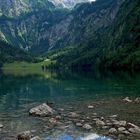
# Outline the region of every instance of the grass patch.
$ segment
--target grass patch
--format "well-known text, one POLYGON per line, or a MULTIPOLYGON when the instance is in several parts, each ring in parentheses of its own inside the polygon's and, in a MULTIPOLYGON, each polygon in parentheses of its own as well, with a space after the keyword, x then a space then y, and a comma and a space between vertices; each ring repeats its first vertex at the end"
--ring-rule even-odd
POLYGON ((47 59, 43 61, 38 63, 35 63, 21 62, 5 63, 2 68, 2 69, 4 73, 4 74, 8 74, 21 75, 36 74, 44 74, 44 72, 42 66, 45 66, 46 67, 54 63, 55 63, 55 62, 48 59, 47 59))

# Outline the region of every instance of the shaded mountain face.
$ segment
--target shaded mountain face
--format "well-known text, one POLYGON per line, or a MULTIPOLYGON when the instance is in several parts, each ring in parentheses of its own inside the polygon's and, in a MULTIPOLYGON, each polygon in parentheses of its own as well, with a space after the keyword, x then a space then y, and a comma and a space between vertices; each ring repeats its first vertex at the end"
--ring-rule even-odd
MULTIPOLYGON (((58 9, 50 2, 46 0, 6 0, 0 0, 2 4, 0 7, 3 14, 0 18, 0 38, 6 41, 15 46, 19 46, 19 47, 32 52, 38 54, 46 53, 47 51, 55 48, 59 48, 71 45, 76 45, 80 43, 85 43, 93 37, 97 31, 101 30, 102 31, 107 27, 111 25, 118 12, 119 8, 123 1, 121 0, 99 0, 95 2, 84 3, 76 6, 73 10, 70 11, 66 9, 58 9), (2 6, 7 6, 3 9, 9 9, 6 11, 2 10, 2 6), (6 2, 11 4, 3 4, 6 2)), ((71 4, 75 1, 70 1, 71 4)), ((76 2, 82 2, 81 0, 76 2)), ((70 3, 67 0, 66 2, 70 3)))
POLYGON ((67 37, 60 42, 65 45, 59 45, 62 46, 69 46, 56 51, 50 52, 49 57, 57 61, 56 67, 59 68, 63 67, 67 68, 80 69, 90 69, 94 67, 102 68, 100 69, 104 70, 105 68, 114 69, 130 69, 128 70, 135 69, 140 69, 140 9, 139 4, 140 6, 140 1, 138 0, 133 1, 129 0, 125 0, 122 4, 122 1, 114 1, 108 0, 109 7, 106 3, 100 3, 100 2, 104 1, 98 1, 98 3, 94 4, 94 9, 91 5, 79 7, 75 10, 74 17, 70 25, 69 31, 67 37), (118 5, 118 7, 115 6, 118 5))

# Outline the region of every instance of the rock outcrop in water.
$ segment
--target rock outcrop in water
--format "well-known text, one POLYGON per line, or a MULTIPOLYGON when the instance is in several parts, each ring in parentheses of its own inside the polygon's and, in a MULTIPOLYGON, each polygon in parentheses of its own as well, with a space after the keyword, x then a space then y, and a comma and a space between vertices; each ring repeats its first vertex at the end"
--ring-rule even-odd
POLYGON ((17 139, 20 140, 41 140, 41 138, 37 136, 34 137, 31 132, 32 131, 23 131, 25 132, 20 132, 22 133, 18 134, 17 139))
POLYGON ((29 114, 33 116, 38 116, 43 117, 50 116, 54 114, 54 110, 49 106, 45 103, 42 104, 31 109, 30 108, 29 114))

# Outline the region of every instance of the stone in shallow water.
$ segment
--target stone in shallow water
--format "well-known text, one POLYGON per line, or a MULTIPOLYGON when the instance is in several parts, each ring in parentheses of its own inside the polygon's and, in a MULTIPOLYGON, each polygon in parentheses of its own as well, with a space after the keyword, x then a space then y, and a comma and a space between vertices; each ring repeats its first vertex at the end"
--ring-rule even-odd
POLYGON ((136 103, 140 103, 140 98, 137 98, 133 101, 136 103))
POLYGON ((1 124, 0 123, 0 128, 1 128, 5 127, 1 124))
POLYGON ((92 126, 88 124, 86 124, 82 127, 87 130, 93 129, 92 128, 92 126))
POLYGON ((38 116, 43 117, 53 115, 54 111, 52 108, 45 103, 42 104, 31 109, 30 108, 29 114, 33 116, 38 116))
POLYGON ((20 140, 30 140, 32 135, 30 131, 26 131, 24 132, 20 132, 22 133, 18 134, 17 139, 20 140))
POLYGON ((132 100, 129 99, 129 97, 127 97, 122 100, 125 102, 132 103, 132 100))
POLYGON ((112 134, 117 134, 117 130, 115 128, 111 128, 110 130, 109 128, 109 133, 112 134))
POLYGON ((89 104, 88 109, 93 109, 95 107, 91 105, 90 106, 89 104))
POLYGON ((129 132, 137 134, 140 134, 140 129, 138 128, 129 128, 129 132))
POLYGON ((121 134, 122 133, 127 129, 123 127, 119 127, 118 130, 121 134))
POLYGON ((70 112, 68 115, 68 117, 73 118, 78 118, 79 116, 80 115, 74 112, 70 112))
POLYGON ((98 119, 96 121, 96 125, 99 126, 104 126, 106 124, 104 122, 98 119))

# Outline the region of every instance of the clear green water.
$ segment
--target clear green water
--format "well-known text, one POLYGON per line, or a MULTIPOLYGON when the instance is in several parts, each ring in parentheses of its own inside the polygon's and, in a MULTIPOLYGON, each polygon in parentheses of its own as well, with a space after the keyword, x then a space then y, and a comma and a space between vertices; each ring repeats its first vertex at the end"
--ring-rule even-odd
MULTIPOLYGON (((0 140, 14 140, 16 135, 21 131, 30 130, 35 130, 36 134, 44 138, 51 137, 52 140, 59 135, 70 136, 77 138, 79 140, 78 137, 84 137, 85 131, 77 129, 72 123, 70 128, 54 128, 50 130, 46 129, 47 124, 41 119, 32 117, 28 114, 29 109, 35 106, 48 101, 54 103, 53 106, 54 109, 63 108, 66 112, 71 111, 77 111, 84 112, 87 117, 92 112, 87 109, 87 106, 91 104, 95 104, 94 112, 95 112, 101 116, 106 116, 116 114, 118 114, 119 118, 136 124, 140 126, 140 104, 132 104, 128 105, 123 103, 122 99, 127 96, 131 97, 133 99, 140 96, 140 74, 135 74, 123 72, 113 73, 109 72, 103 74, 99 73, 91 74, 84 73, 82 74, 68 73, 54 74, 47 76, 47 73, 41 76, 37 75, 24 76, 16 75, 6 75, 0 74, 0 122, 5 126, 0 132, 0 140)), ((65 137, 65 139, 71 140, 71 138, 65 137)))

